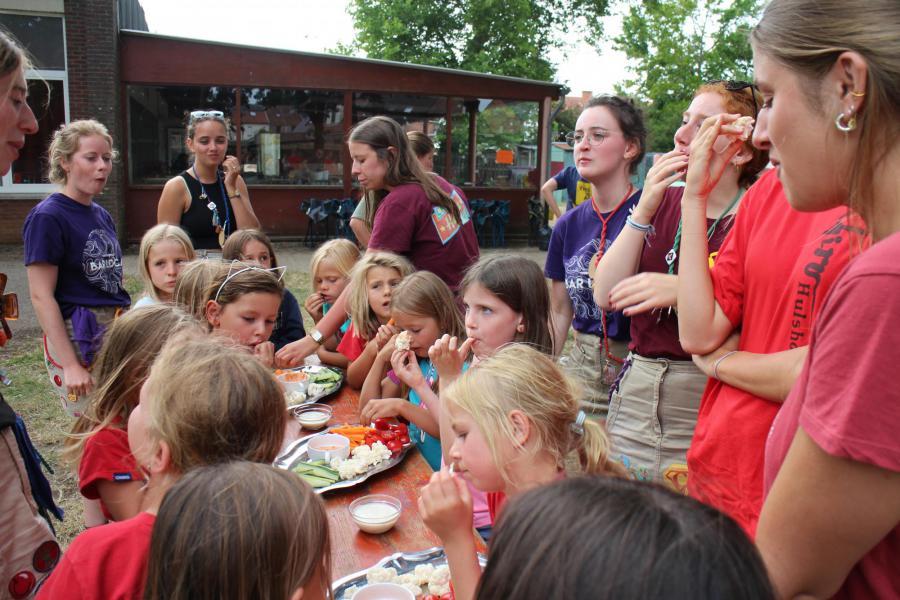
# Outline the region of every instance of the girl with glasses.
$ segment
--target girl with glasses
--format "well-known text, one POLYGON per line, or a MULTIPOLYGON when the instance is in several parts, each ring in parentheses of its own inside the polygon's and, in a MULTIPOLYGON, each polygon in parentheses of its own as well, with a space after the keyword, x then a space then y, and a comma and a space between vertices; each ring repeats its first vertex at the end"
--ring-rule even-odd
POLYGON ((237 158, 227 154, 228 140, 228 123, 221 111, 203 110, 192 112, 188 117, 186 147, 194 158, 192 166, 167 182, 158 203, 157 216, 158 223, 177 224, 188 233, 195 248, 203 254, 211 250, 218 256, 226 238, 239 229, 260 227, 260 223, 252 209, 246 184, 240 174, 240 165, 237 158))
POLYGON ((574 345, 560 363, 582 383, 584 408, 594 416, 604 419, 607 415, 609 387, 615 380, 627 351, 629 332, 628 322, 621 312, 609 313, 601 310, 593 298, 591 282, 598 261, 625 226, 625 219, 640 197, 629 179, 645 155, 646 130, 640 110, 630 101, 616 96, 598 96, 588 101, 576 124, 576 130, 572 135, 575 162, 580 176, 591 184, 591 201, 582 203, 562 216, 553 228, 544 271, 545 276, 551 280, 551 313, 555 353, 561 353, 571 326, 575 333, 574 345))
MULTIPOLYGON (((715 82, 698 87, 674 137, 675 149, 659 157, 645 179, 643 193, 625 227, 599 263, 594 281, 595 300, 605 310, 620 310, 631 319, 631 348, 620 380, 612 391, 607 426, 614 448, 614 454, 637 479, 659 481, 682 493, 686 491, 687 469, 685 455, 690 445, 701 397, 708 377, 682 348, 678 337, 678 316, 675 311, 681 231, 681 198, 684 187, 669 187, 685 176, 692 142, 705 118, 727 112, 750 116, 756 115, 757 99, 747 88, 737 89, 725 82, 715 82)), ((706 216, 711 262, 731 227, 741 198, 768 160, 766 151, 754 149, 748 138, 737 153, 710 194, 706 216)))

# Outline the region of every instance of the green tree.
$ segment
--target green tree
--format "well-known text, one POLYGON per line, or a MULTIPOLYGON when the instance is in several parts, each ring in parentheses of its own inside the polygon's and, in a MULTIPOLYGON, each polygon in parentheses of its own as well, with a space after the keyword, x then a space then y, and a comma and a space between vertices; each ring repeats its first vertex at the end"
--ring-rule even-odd
POLYGON ((592 39, 600 40, 602 16, 606 15, 609 0, 351 0, 349 11, 354 19, 357 35, 353 47, 370 57, 419 64, 464 69, 479 72, 549 81, 555 76, 555 70, 547 57, 549 50, 563 45, 563 37, 560 33, 574 29, 582 31, 592 39))
POLYGON ((759 0, 646 0, 630 5, 623 17, 623 32, 614 39, 616 47, 627 55, 634 76, 619 86, 618 91, 637 99, 645 108, 649 134, 648 149, 656 151, 671 150, 673 135, 680 122, 681 114, 689 104, 694 90, 705 81, 720 79, 739 79, 752 81, 752 54, 748 37, 749 29, 759 16, 760 4, 759 0))

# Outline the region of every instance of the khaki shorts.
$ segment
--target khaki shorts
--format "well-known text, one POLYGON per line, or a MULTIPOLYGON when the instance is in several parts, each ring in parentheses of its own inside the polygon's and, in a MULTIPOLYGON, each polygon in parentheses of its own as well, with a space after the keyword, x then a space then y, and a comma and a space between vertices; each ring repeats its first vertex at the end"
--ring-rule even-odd
MULTIPOLYGON (((601 337, 576 332, 574 342, 566 355, 560 358, 559 365, 582 386, 581 406, 589 416, 602 420, 606 419, 609 406, 610 383, 618 376, 622 365, 614 360, 608 360, 601 337)), ((627 342, 609 340, 609 351, 614 357, 624 358, 628 353, 627 342)))
POLYGON ((632 353, 629 357, 629 364, 618 385, 611 395, 607 427, 612 447, 612 457, 620 461, 636 479, 661 482, 680 493, 686 493, 687 479, 686 453, 691 443, 701 398, 708 379, 691 361, 682 361, 646 358, 632 353))

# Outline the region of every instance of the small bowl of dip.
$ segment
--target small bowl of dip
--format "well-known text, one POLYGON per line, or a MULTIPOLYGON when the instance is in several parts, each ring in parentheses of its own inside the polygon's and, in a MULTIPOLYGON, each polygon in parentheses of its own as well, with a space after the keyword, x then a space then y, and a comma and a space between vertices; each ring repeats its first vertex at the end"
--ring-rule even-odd
POLYGON ((352 598, 355 600, 415 600, 416 596, 408 589, 398 584, 385 582, 365 585, 359 588, 352 598))
POLYGON ((402 509, 402 504, 397 498, 382 494, 374 494, 355 499, 349 506, 350 515, 361 530, 367 533, 378 534, 383 533, 391 529, 399 519, 402 509))
POLYGON ((320 429, 326 425, 331 418, 333 413, 332 407, 326 404, 312 403, 297 407, 292 410, 293 415, 304 429, 315 430, 320 429))
POLYGON ((307 452, 310 460, 315 461, 322 460, 329 463, 335 458, 342 459, 347 459, 350 454, 350 439, 341 435, 324 433, 315 436, 311 438, 307 446, 307 452))
POLYGON ((299 369, 297 370, 292 370, 276 371, 275 377, 282 387, 284 391, 285 395, 296 394, 301 394, 305 395, 308 383, 308 377, 306 373, 299 369))

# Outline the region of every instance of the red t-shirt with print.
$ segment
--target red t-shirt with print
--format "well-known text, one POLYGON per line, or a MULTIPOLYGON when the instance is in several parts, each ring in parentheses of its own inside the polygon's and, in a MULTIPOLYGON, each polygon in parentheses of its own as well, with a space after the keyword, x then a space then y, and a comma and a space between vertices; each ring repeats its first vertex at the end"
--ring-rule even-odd
POLYGON ((367 340, 356 335, 355 330, 352 323, 351 324, 341 339, 337 347, 337 351, 346 357, 351 362, 357 359, 363 352, 366 346, 367 340))
MULTIPOLYGON (((82 457, 79 466, 79 490, 84 497, 90 499, 100 499, 97 487, 98 481, 109 481, 123 483, 135 481, 142 481, 143 477, 139 470, 135 459, 131 454, 126 430, 115 425, 122 422, 118 419, 112 426, 106 427, 96 432, 85 441, 82 457)), ((102 512, 107 518, 111 518, 107 508, 101 501, 102 512)))
MULTIPOLYGON (((896 380, 896 350, 900 345, 900 233, 894 235, 874 245, 851 263, 833 286, 814 329, 808 357, 802 373, 774 423, 766 447, 765 480, 766 492, 770 489, 799 427, 824 451, 833 456, 875 466, 893 472, 900 472, 900 388, 896 380)), ((900 598, 900 525, 897 525, 854 566, 835 598, 900 598)))
MULTIPOLYGON (((731 231, 720 249, 711 274, 716 300, 736 330, 741 330, 739 350, 765 354, 783 351, 808 344, 812 326, 827 291, 848 260, 853 229, 847 226, 847 208, 841 207, 819 213, 802 213, 790 208, 775 170, 771 170, 749 189, 743 199, 731 231)), ((732 516, 753 538, 763 500, 763 474, 765 442, 772 422, 781 404, 764 399, 711 378, 702 398, 693 440, 688 455, 688 494, 732 516)))
POLYGON ((78 536, 70 545, 52 574, 45 582, 37 596, 38 600, 64 598, 74 600, 138 600, 142 598, 146 580, 148 555, 155 516, 145 511, 130 519, 88 529, 78 536))
POLYGON ((396 187, 383 199, 376 211, 368 249, 394 252, 406 256, 418 270, 426 270, 434 273, 447 283, 453 292, 457 292, 464 272, 479 259, 478 242, 466 199, 462 192, 438 176, 434 176, 436 183, 446 192, 452 195, 462 218, 462 225, 456 223, 451 214, 442 208, 433 206, 418 183, 403 184, 396 187))

